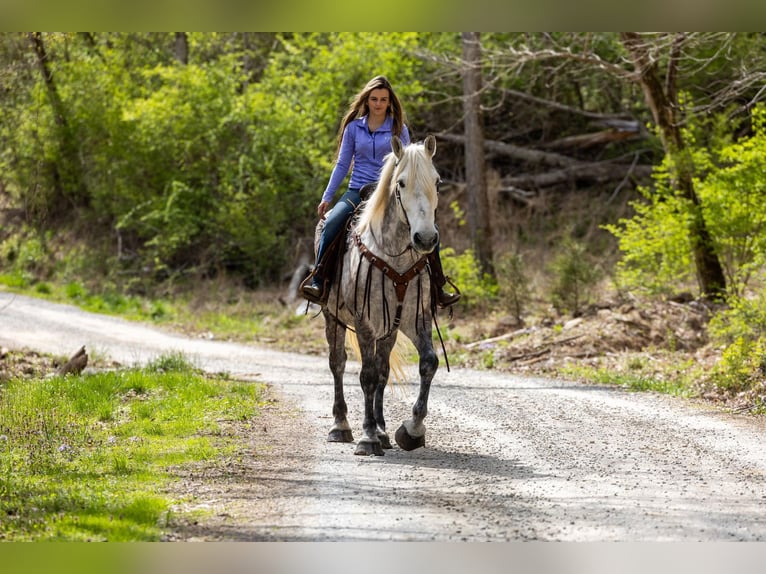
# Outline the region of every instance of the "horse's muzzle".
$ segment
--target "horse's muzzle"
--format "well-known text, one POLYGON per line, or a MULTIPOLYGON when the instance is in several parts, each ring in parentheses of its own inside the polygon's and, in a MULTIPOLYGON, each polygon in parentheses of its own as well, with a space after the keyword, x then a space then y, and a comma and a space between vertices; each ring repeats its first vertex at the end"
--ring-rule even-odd
POLYGON ((439 233, 435 231, 432 233, 427 233, 415 232, 412 236, 412 244, 415 250, 420 253, 425 254, 431 253, 436 247, 439 241, 439 233))

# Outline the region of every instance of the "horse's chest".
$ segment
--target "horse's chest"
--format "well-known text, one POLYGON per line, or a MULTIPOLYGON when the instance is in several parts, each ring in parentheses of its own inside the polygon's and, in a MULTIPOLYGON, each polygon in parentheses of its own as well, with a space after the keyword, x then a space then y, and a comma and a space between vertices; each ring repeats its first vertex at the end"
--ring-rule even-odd
POLYGON ((430 281, 424 261, 405 269, 389 267, 387 263, 372 262, 363 257, 356 257, 356 272, 349 274, 350 280, 344 290, 346 303, 356 319, 370 327, 373 332, 380 334, 399 327, 402 321, 415 321, 417 317, 427 312, 430 305, 430 281))

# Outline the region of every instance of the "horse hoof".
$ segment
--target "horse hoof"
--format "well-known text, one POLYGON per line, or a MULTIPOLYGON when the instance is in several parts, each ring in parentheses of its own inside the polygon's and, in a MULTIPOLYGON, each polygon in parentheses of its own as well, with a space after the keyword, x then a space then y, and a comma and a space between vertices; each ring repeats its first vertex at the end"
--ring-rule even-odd
POLYGON ((392 449, 392 445, 389 437, 386 433, 382 432, 383 433, 379 432, 378 435, 377 435, 383 449, 392 449))
POLYGON ((353 435, 351 429, 331 429, 328 436, 328 442, 341 442, 346 443, 353 442, 353 435))
POLYGON ((382 445, 379 441, 361 440, 357 445, 354 455, 368 456, 372 455, 379 456, 383 456, 384 454, 382 445))
POLYGON ((425 435, 417 437, 412 437, 407 431, 404 425, 401 425, 397 430, 395 434, 395 441, 403 450, 410 451, 425 446, 425 435))

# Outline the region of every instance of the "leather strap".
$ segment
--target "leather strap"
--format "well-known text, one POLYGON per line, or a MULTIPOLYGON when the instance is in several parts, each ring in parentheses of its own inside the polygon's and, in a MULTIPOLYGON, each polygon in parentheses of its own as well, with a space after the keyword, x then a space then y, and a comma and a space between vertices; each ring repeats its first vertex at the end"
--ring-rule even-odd
POLYGON ((411 266, 408 270, 401 274, 394 270, 386 261, 375 255, 362 243, 361 239, 357 233, 353 233, 353 238, 355 243, 363 256, 374 266, 381 270, 383 274, 393 282, 399 303, 403 302, 409 282, 420 274, 426 266, 427 260, 427 256, 423 256, 411 266))

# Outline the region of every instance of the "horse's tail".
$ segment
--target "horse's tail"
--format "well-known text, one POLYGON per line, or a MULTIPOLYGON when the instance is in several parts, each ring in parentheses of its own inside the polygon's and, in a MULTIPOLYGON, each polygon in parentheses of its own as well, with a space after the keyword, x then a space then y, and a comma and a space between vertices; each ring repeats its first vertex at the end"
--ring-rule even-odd
MULTIPOLYGON (((407 376, 405 368, 408 362, 406 358, 408 353, 407 345, 406 341, 408 341, 407 337, 403 335, 400 337, 397 331, 397 339, 389 359, 390 372, 389 373, 389 382, 394 386, 398 386, 403 389, 402 385, 406 382, 407 376)), ((358 339, 353 331, 348 330, 346 340, 353 352, 357 360, 361 362, 361 353, 359 349, 358 339)))

